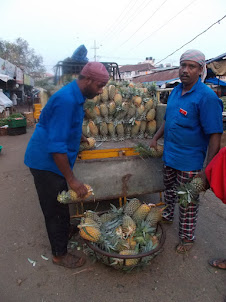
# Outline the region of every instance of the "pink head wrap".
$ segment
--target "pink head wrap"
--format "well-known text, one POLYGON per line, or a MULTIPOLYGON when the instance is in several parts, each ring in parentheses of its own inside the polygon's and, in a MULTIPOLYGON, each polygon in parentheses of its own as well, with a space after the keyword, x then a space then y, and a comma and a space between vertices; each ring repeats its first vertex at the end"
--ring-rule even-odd
POLYGON ((83 68, 81 72, 79 73, 82 75, 96 81, 103 82, 107 83, 109 79, 109 74, 107 70, 103 64, 99 62, 88 62, 83 68))
POLYGON ((201 51, 193 49, 189 50, 188 50, 181 55, 180 59, 180 63, 184 61, 192 61, 196 62, 201 66, 203 67, 203 71, 201 75, 201 78, 203 83, 207 73, 206 69, 205 56, 201 51))

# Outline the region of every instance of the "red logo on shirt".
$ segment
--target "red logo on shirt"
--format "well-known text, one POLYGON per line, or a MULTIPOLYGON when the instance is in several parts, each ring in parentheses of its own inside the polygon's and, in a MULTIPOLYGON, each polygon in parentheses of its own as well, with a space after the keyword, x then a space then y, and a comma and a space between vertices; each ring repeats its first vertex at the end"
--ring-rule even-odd
POLYGON ((185 117, 187 115, 187 111, 181 108, 180 108, 179 112, 183 114, 185 117))

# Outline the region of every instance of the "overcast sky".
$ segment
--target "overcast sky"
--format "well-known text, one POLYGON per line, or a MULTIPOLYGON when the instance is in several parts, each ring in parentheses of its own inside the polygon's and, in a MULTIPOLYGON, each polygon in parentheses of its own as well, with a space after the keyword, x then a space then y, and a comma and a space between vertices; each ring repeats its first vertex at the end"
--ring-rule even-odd
POLYGON ((215 57, 226 52, 226 16, 220 23, 214 24, 226 15, 226 0, 116 0, 112 1, 102 0, 66 0, 62 1, 44 0, 35 1, 27 0, 1 0, 1 18, 0 39, 14 42, 16 38, 21 37, 29 43, 30 48, 34 49, 35 53, 42 56, 47 70, 52 73, 52 67, 59 61, 71 56, 76 48, 83 43, 87 47, 89 60, 93 62, 95 53, 94 46, 96 40, 96 55, 98 61, 107 62, 115 62, 120 65, 133 64, 144 61, 146 57, 153 57, 155 62, 178 64, 179 57, 187 49, 195 48, 203 51, 207 59, 215 57), (169 55, 200 34, 201 34, 199 37, 163 61, 169 55), (202 34, 209 27, 212 27, 202 34))

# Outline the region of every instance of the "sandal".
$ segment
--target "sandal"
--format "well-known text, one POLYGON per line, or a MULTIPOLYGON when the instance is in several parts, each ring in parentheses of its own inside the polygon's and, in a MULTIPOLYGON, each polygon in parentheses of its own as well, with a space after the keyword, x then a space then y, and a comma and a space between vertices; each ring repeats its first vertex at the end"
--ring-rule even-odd
POLYGON ((179 244, 176 247, 176 252, 180 254, 184 254, 188 252, 193 247, 194 241, 187 241, 181 240, 179 244))
POLYGON ((209 261, 209 264, 213 267, 221 269, 226 269, 226 259, 213 259, 209 261))
POLYGON ((54 264, 68 268, 74 269, 72 268, 77 268, 85 264, 85 259, 82 257, 78 257, 74 255, 68 253, 63 256, 59 257, 57 260, 53 258, 52 260, 53 264, 54 264))

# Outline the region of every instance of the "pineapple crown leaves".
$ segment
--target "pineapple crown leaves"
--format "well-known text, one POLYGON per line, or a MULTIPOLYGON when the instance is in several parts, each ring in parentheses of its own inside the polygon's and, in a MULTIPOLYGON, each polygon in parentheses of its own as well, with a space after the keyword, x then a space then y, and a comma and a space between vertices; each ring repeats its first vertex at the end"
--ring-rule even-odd
POLYGON ((128 124, 131 124, 133 126, 135 124, 136 118, 135 117, 131 117, 133 118, 129 119, 128 124))
POLYGON ((84 109, 88 109, 93 110, 95 106, 95 103, 91 101, 86 101, 84 105, 84 109))
POLYGON ((68 203, 70 200, 70 196, 69 192, 65 191, 62 191, 60 194, 59 192, 57 198, 58 202, 63 203, 68 203))
POLYGON ((145 157, 152 156, 152 151, 150 147, 142 143, 138 143, 135 147, 135 150, 138 154, 139 153, 140 156, 145 157))
POLYGON ((199 193, 189 182, 178 187, 177 193, 179 198, 178 203, 185 207, 186 207, 191 203, 195 203, 197 202, 196 198, 199 193))

